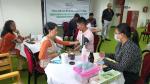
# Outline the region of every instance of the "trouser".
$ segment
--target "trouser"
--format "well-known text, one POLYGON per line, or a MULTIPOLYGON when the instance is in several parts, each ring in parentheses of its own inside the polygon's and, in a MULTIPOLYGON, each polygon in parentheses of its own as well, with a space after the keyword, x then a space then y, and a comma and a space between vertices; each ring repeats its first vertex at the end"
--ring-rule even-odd
POLYGON ((139 73, 127 72, 123 72, 124 77, 125 81, 125 83, 123 84, 135 84, 136 82, 139 78, 139 73))
POLYGON ((104 24, 101 26, 103 26, 102 29, 102 35, 103 39, 108 38, 109 38, 109 33, 110 25, 111 21, 104 20, 104 24))
POLYGON ((94 32, 94 51, 95 53, 97 49, 100 49, 98 48, 97 48, 99 41, 99 35, 96 35, 94 32))

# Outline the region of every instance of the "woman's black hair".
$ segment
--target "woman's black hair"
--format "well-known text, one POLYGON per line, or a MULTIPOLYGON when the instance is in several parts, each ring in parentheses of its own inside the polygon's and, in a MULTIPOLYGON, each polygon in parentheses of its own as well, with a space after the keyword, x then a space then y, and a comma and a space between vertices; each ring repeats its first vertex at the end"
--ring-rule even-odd
POLYGON ((115 28, 117 28, 119 32, 125 34, 129 39, 131 36, 131 29, 127 23, 121 23, 115 28))
POLYGON ((87 24, 87 20, 83 17, 80 17, 77 21, 77 23, 82 23, 86 25, 87 24))
POLYGON ((131 39, 135 44, 137 44, 138 47, 140 47, 139 42, 139 35, 137 31, 138 30, 134 30, 132 34, 131 39))
POLYGON ((2 37, 6 34, 8 33, 12 33, 13 35, 13 30, 11 28, 11 24, 15 21, 11 20, 9 20, 5 22, 3 29, 1 33, 1 37, 2 37))
POLYGON ((131 29, 127 23, 123 23, 119 24, 116 28, 117 28, 119 32, 124 34, 130 39, 139 47, 139 36, 137 31, 135 30, 134 29, 133 33, 131 33, 131 29), (132 36, 130 35, 132 34, 132 36))
POLYGON ((43 30, 44 37, 45 36, 49 33, 48 30, 52 30, 56 28, 55 27, 58 25, 52 22, 47 22, 44 27, 43 30))

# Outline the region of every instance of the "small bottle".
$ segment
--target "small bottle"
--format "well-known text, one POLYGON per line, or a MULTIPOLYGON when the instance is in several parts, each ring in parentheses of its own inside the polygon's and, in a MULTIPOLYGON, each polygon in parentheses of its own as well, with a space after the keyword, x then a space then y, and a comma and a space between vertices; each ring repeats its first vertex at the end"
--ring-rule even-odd
POLYGON ((29 35, 29 41, 31 41, 31 32, 29 35))
POLYGON ((92 63, 94 63, 94 58, 93 53, 89 53, 91 54, 88 56, 88 61, 92 63))
POLYGON ((88 57, 90 53, 91 52, 87 52, 89 51, 85 48, 85 45, 84 45, 81 52, 81 58, 83 62, 88 62, 88 57))

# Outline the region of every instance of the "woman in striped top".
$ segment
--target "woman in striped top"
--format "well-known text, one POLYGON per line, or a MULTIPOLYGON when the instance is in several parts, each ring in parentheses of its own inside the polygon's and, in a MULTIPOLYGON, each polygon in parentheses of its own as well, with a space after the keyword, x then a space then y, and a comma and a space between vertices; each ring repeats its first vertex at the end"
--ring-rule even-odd
POLYGON ((117 62, 108 61, 110 60, 104 59, 104 61, 105 65, 115 70, 117 70, 123 72, 124 77, 125 79, 125 83, 123 84, 135 84, 136 80, 139 78, 139 74, 141 65, 141 51, 139 47, 132 41, 130 40, 131 32, 130 28, 126 23, 122 23, 118 25, 115 30, 115 34, 114 36, 117 41, 118 41, 118 46, 117 44, 115 54, 105 54, 105 56, 115 60, 117 62))
POLYGON ((57 56, 59 56, 59 54, 57 52, 56 43, 58 43, 64 45, 74 45, 79 43, 77 42, 72 42, 66 41, 62 41, 56 38, 57 32, 57 25, 55 23, 49 22, 45 25, 44 30, 45 30, 44 33, 45 31, 45 36, 43 38, 41 42, 41 46, 39 54, 40 64, 41 67, 45 68, 48 64, 50 60, 57 56))

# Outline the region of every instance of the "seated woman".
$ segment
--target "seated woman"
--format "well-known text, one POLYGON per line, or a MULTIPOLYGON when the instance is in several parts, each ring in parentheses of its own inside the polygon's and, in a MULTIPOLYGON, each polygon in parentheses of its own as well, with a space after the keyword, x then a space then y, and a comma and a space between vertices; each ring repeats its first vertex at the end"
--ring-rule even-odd
POLYGON ((71 45, 78 44, 78 42, 74 42, 62 41, 56 38, 57 32, 57 25, 55 23, 49 22, 45 25, 44 29, 45 31, 45 36, 43 38, 41 42, 41 46, 39 54, 40 66, 44 68, 48 65, 49 61, 57 56, 59 56, 59 52, 58 54, 56 48, 56 43, 58 43, 64 45, 71 45))
POLYGON ((15 46, 16 42, 22 42, 24 39, 25 38, 19 35, 14 34, 16 33, 19 34, 18 29, 17 31, 15 23, 13 20, 9 20, 5 22, 1 35, 0 49, 0 53, 14 53, 18 55, 19 55, 19 51, 15 49, 15 46))
POLYGON ((123 84, 135 84, 136 80, 139 78, 139 74, 141 65, 141 59, 142 61, 141 55, 141 51, 137 44, 136 45, 133 41, 132 42, 130 38, 131 36, 131 31, 129 26, 125 23, 122 23, 120 24, 116 27, 115 32, 114 38, 118 41, 118 46, 117 44, 115 54, 105 54, 106 57, 110 58, 115 60, 116 62, 109 60, 106 58, 104 60, 104 64, 109 67, 115 70, 117 70, 123 72, 124 77, 125 79, 125 83, 123 84))
POLYGON ((16 43, 19 43, 24 42, 22 41, 30 36, 24 37, 22 37, 19 33, 19 32, 16 28, 15 22, 13 20, 9 20, 5 22, 3 29, 1 33, 1 37, 0 48, 0 53, 8 53, 17 55, 19 63, 18 64, 18 69, 21 70, 22 69, 22 65, 23 63, 20 55, 20 51, 16 49, 15 48, 16 43))

